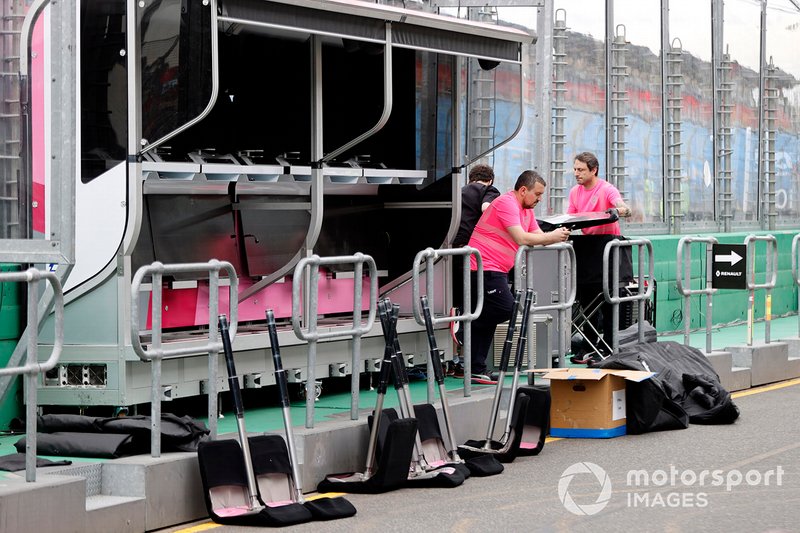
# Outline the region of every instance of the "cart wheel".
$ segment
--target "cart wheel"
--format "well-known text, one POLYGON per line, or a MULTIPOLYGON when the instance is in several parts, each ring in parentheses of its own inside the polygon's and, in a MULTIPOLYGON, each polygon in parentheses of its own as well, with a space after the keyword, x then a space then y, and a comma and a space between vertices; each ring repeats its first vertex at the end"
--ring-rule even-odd
MULTIPOLYGON (((316 380, 314 390, 315 397, 315 401, 318 401, 321 396, 322 392, 322 382, 316 380)), ((303 382, 297 392, 298 398, 302 401, 306 401, 306 382, 303 382)))

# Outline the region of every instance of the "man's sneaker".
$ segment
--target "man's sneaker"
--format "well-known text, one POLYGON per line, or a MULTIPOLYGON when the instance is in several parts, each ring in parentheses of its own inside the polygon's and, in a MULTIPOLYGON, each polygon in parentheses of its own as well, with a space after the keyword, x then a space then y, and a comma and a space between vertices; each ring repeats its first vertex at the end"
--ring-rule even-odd
POLYGON ((591 368, 597 367, 603 362, 603 358, 601 357, 597 354, 592 354, 592 356, 588 362, 587 361, 587 366, 591 368))
POLYGON ((461 363, 457 363, 453 366, 452 377, 460 379, 464 379, 464 369, 462 364, 461 363))
POLYGON ((498 384, 497 377, 484 374, 473 374, 471 380, 472 383, 477 384, 489 385, 493 385, 498 384))
POLYGON ((571 357, 570 361, 575 364, 587 364, 593 360, 593 353, 588 351, 579 353, 571 357))
POLYGON ((582 354, 576 355, 571 357, 570 361, 575 364, 585 364, 591 367, 593 364, 601 362, 603 360, 597 353, 591 352, 587 352, 582 354))

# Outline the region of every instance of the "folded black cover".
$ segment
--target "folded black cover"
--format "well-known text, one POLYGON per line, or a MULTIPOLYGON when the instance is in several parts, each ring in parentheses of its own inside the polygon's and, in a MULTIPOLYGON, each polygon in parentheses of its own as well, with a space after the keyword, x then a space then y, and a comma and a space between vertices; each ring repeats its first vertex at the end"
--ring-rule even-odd
MULTIPOLYGON (((127 434, 132 438, 125 453, 134 454, 148 453, 150 449, 151 418, 147 416, 103 417, 93 417, 70 414, 50 414, 37 417, 37 431, 44 433, 67 432, 118 434, 127 434)), ((210 430, 200 421, 188 416, 179 417, 171 413, 163 413, 161 417, 161 439, 162 451, 196 451, 199 443, 207 438, 210 430)))
MULTIPOLYGON (((26 457, 24 453, 17 453, 0 457, 0 470, 15 472, 26 469, 26 457)), ((36 462, 36 467, 62 466, 71 465, 72 461, 67 460, 55 461, 37 457, 36 462)))
MULTIPOLYGON (((94 458, 116 458, 130 453, 129 449, 133 438, 127 434, 109 434, 66 432, 56 432, 54 433, 37 433, 37 454, 55 456, 87 457, 94 458)), ((15 443, 15 447, 19 453, 25 452, 26 442, 24 437, 15 443)))

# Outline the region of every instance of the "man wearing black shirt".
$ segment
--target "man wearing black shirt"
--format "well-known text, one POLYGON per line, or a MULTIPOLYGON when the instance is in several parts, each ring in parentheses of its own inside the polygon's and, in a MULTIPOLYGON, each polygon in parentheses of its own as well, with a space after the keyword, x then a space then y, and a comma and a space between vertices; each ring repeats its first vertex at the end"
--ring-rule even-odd
MULTIPOLYGON (((477 164, 469 171, 468 184, 462 188, 462 205, 460 225, 457 233, 453 241, 453 248, 459 248, 467 245, 474 229, 483 212, 487 209, 492 201, 500 196, 500 191, 493 186, 494 174, 492 167, 484 164, 477 164)), ((453 267, 453 302, 456 307, 463 310, 463 268, 462 257, 455 257, 453 267)), ((463 369, 459 363, 455 371, 459 377, 463 377, 463 369)), ((454 339, 457 329, 457 323, 453 323, 454 339)), ((456 341, 460 346, 460 335, 456 341)))
POLYGON ((453 241, 453 247, 462 247, 468 244, 474 228, 483 212, 496 197, 500 196, 500 191, 493 187, 494 175, 493 169, 489 165, 480 164, 473 167, 469 173, 469 183, 462 188, 462 209, 459 229, 453 241))

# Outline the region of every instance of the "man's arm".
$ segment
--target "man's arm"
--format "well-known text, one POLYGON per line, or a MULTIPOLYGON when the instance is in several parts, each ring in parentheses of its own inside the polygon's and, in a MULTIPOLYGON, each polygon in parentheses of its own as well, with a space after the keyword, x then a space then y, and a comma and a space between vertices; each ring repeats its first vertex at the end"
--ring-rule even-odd
POLYGON ((631 209, 620 197, 615 203, 615 208, 617 212, 619 217, 630 217, 632 213, 631 209))
POLYGON ((486 210, 490 206, 492 201, 499 197, 501 193, 496 188, 489 184, 483 196, 483 201, 481 207, 482 212, 486 210))
POLYGON ((569 230, 565 228, 558 228, 553 231, 545 233, 540 230, 532 232, 526 232, 520 225, 517 225, 506 228, 514 241, 519 245, 535 246, 536 245, 547 245, 556 243, 566 241, 570 234, 569 230))

